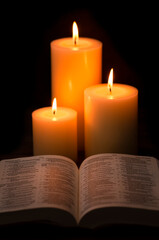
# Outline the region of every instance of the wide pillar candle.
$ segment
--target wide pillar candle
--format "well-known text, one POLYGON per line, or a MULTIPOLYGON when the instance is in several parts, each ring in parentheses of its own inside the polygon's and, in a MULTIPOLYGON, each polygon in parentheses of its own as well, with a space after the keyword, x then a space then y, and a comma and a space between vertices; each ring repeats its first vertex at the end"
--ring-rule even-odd
POLYGON ((102 69, 102 43, 97 40, 86 38, 79 38, 75 46, 72 38, 63 38, 51 42, 51 76, 52 80, 51 82, 52 94, 52 98, 57 97, 60 106, 70 107, 76 110, 78 115, 77 119, 78 125, 78 150, 84 150, 84 89, 92 85, 101 83, 102 69))
POLYGON ((56 113, 53 113, 51 107, 46 107, 34 111, 32 114, 33 136, 33 151, 34 155, 62 155, 70 158, 75 161, 77 160, 77 112, 71 109, 66 108, 58 107, 56 113))
POLYGON ((107 152, 114 153, 122 153, 137 154, 137 142, 138 102, 138 90, 131 86, 120 84, 114 84, 111 93, 108 89, 108 84, 100 84, 86 89, 84 93, 85 113, 85 151, 86 157, 98 153, 103 153, 107 152))

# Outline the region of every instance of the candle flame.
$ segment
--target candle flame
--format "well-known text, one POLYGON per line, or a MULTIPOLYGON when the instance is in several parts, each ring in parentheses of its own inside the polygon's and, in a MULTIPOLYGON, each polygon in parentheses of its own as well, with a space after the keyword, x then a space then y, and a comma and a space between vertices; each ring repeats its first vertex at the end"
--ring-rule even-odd
POLYGON ((76 45, 78 40, 79 35, 78 31, 78 27, 75 21, 73 23, 73 39, 74 45, 76 45))
POLYGON ((113 67, 110 71, 109 77, 108 80, 108 89, 110 93, 112 92, 113 82, 113 67))
POLYGON ((52 108, 52 112, 55 116, 55 114, 57 110, 57 102, 56 98, 53 99, 52 108))

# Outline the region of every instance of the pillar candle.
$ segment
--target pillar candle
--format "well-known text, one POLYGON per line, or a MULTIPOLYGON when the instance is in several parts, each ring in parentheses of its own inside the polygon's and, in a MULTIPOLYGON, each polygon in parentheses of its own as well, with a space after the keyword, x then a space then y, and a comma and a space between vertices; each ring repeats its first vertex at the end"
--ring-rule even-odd
POLYGON ((33 151, 34 155, 62 155, 70 158, 75 161, 77 160, 77 112, 69 108, 59 107, 55 110, 52 110, 52 107, 45 107, 35 110, 32 114, 33 136, 33 151))
POLYGON ((92 85, 101 83, 102 69, 102 43, 97 40, 88 38, 84 38, 76 36, 75 38, 66 38, 55 40, 51 42, 51 86, 52 98, 57 97, 60 105, 63 106, 70 107, 76 110, 78 115, 77 119, 78 125, 78 150, 83 150, 84 146, 84 89, 92 85))
POLYGON ((138 90, 134 87, 126 85, 120 84, 114 84, 111 90, 107 88, 110 86, 107 84, 99 84, 86 89, 84 93, 85 113, 85 151, 86 157, 94 154, 107 152, 114 153, 122 153, 137 154, 137 140, 138 98, 138 90))

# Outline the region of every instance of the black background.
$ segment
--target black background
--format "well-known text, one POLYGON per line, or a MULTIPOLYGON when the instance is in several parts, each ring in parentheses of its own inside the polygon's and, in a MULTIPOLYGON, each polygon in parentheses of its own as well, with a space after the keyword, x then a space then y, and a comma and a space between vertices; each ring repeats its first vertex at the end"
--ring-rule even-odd
MULTIPOLYGON (((0 152, 1 156, 12 152, 19 148, 19 146, 25 143, 31 148, 31 112, 37 108, 51 105, 50 42, 58 38, 69 37, 72 35, 72 24, 74 20, 77 22, 80 36, 94 38, 103 41, 103 82, 107 82, 109 72, 112 67, 114 68, 114 82, 118 82, 133 85, 139 89, 139 153, 159 157, 159 131, 158 80, 158 41, 157 43, 158 30, 157 1, 156 5, 145 2, 144 5, 124 1, 124 4, 112 2, 92 2, 87 7, 86 3, 80 4, 79 2, 70 4, 63 2, 55 3, 53 0, 52 3, 41 2, 36 4, 22 3, 6 3, 6 6, 1 6, 1 82, 0 86, 1 90, 0 108, 0 131, 1 141, 0 152), (23 142, 23 140, 27 134, 28 140, 23 142)), ((31 153, 32 149, 27 152, 31 153)))

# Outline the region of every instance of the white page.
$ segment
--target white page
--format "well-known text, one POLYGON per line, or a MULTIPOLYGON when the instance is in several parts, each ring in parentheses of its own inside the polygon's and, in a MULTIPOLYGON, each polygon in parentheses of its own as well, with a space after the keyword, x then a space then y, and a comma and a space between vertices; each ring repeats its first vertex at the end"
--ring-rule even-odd
POLYGON ((60 156, 36 156, 34 157, 22 158, 6 160, 1 161, 0 166, 0 212, 14 211, 24 209, 36 208, 43 207, 56 207, 67 211, 73 214, 76 219, 77 214, 78 190, 77 192, 78 184, 78 169, 75 163, 67 158, 60 156))
POLYGON ((49 156, 45 156, 44 161, 41 162, 41 171, 40 175, 41 177, 39 186, 38 190, 37 205, 45 207, 52 207, 59 208, 65 210, 69 212, 77 219, 78 205, 78 169, 75 163, 71 160, 65 157, 57 156, 51 156, 47 155, 49 156))
POLYGON ((1 161, 0 166, 0 212, 11 211, 17 210, 30 207, 35 205, 36 201, 36 197, 38 185, 40 168, 40 164, 39 157, 31 157, 27 158, 22 158, 5 160, 1 161))
POLYGON ((159 210, 159 173, 156 159, 148 157, 134 156, 130 155, 112 154, 99 154, 90 157, 85 160, 82 164, 80 168, 79 177, 79 218, 81 219, 83 215, 93 209, 111 206, 117 206, 143 208, 159 210))

